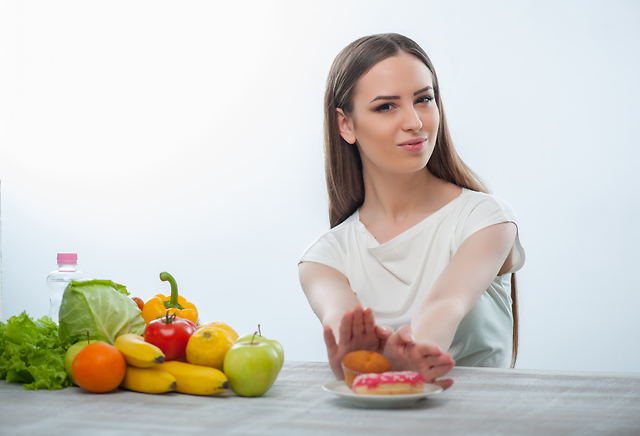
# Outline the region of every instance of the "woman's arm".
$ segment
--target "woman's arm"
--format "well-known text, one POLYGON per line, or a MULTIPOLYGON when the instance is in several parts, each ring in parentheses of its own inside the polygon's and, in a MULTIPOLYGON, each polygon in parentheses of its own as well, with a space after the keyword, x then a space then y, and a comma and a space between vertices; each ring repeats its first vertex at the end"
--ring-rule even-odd
POLYGON ((356 296, 352 291, 348 282, 345 276, 334 268, 319 263, 311 262, 301 262, 298 267, 300 283, 313 311, 324 326, 330 326, 336 335, 339 331, 340 323, 344 314, 348 310, 352 310, 360 304, 356 296))
POLYGON ((390 329, 375 325, 372 309, 363 309, 355 294, 353 293, 345 276, 334 268, 314 262, 303 262, 298 265, 300 282, 312 309, 324 326, 324 336, 330 365, 337 379, 344 379, 341 367, 342 358, 351 351, 360 350, 374 351, 382 353, 386 340, 392 333, 390 329))
POLYGON ((324 326, 324 336, 330 365, 337 379, 344 379, 341 363, 344 356, 351 351, 362 350, 374 351, 385 355, 392 363, 394 370, 412 370, 421 373, 429 383, 435 383, 446 389, 454 383, 451 379, 435 380, 443 376, 453 368, 454 362, 449 354, 443 353, 435 345, 415 342, 409 326, 404 326, 394 333, 390 327, 376 326, 371 309, 363 310, 356 296, 352 291, 345 276, 333 268, 313 262, 304 262, 299 265, 300 282, 313 310, 324 326))
POLYGON ((509 256, 515 240, 517 230, 515 224, 508 222, 490 226, 479 231, 468 237, 462 244, 447 267, 443 271, 430 289, 411 323, 417 341, 435 343, 441 350, 448 350, 453 340, 456 331, 463 317, 469 312, 497 275, 509 261, 509 256))

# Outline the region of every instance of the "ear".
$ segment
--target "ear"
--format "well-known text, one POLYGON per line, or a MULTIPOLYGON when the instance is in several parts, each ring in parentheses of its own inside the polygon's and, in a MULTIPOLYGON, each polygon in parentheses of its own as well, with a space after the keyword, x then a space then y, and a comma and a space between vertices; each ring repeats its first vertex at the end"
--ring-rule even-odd
POLYGON ((356 138, 354 132, 353 125, 350 119, 346 116, 341 108, 336 109, 337 122, 340 133, 342 137, 347 143, 352 144, 356 143, 356 138))

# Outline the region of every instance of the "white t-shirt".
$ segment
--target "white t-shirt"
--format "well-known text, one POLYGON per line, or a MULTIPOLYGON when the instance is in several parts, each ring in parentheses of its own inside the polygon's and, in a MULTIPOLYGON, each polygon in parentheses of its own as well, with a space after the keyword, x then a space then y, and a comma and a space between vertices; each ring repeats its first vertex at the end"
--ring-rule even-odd
MULTIPOLYGON (((509 222, 517 223, 515 213, 509 204, 495 196, 462 188, 461 195, 416 225, 384 244, 379 244, 360 221, 358 211, 315 241, 302 255, 300 262, 309 261, 327 265, 341 272, 348 280, 351 288, 363 306, 372 308, 378 325, 391 325, 394 329, 409 323, 431 287, 466 238, 479 230, 498 223, 509 222)), ((511 273, 521 268, 525 258, 524 251, 516 235, 512 270, 496 278, 461 322, 449 350, 458 365, 473 366, 506 367, 510 362, 513 321, 510 288, 511 273)))

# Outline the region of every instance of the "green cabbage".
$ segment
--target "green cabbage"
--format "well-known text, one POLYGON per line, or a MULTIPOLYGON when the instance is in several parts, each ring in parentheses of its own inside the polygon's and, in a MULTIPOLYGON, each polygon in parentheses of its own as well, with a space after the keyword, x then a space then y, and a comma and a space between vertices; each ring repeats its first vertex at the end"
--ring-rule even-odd
POLYGON ((59 313, 59 339, 63 342, 75 343, 79 340, 87 339, 87 331, 91 340, 98 340, 113 344, 118 336, 127 333, 144 334, 145 324, 137 304, 129 297, 125 287, 108 280, 89 280, 87 281, 72 281, 65 289, 59 313))
POLYGON ((46 388, 52 390, 70 386, 64 364, 64 357, 69 344, 59 342, 57 325, 49 317, 45 316, 36 321, 29 317, 25 311, 18 316, 14 316, 8 319, 6 323, 0 322, 0 379, 4 379, 8 382, 23 383, 24 389, 37 389, 46 388))

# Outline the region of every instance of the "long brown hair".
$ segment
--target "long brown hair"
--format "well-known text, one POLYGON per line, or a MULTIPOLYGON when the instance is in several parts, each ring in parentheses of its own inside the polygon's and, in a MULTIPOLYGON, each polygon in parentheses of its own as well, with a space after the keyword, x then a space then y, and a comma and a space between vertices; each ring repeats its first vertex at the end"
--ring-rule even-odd
MULTIPOLYGON (((325 169, 329 201, 329 216, 331 228, 335 227, 349 217, 363 204, 365 194, 361 159, 356 145, 347 143, 340 134, 337 119, 337 108, 341 109, 347 117, 353 111, 353 99, 357 81, 375 65, 385 59, 403 52, 416 56, 431 71, 436 105, 439 110, 440 119, 434 151, 427 164, 427 169, 435 176, 459 186, 480 192, 489 193, 488 189, 481 180, 462 160, 456 152, 447 124, 436 73, 430 59, 421 47, 408 37, 394 33, 367 36, 359 39, 346 46, 338 55, 331 66, 326 85, 324 116, 325 169)), ((512 274, 511 289, 513 320, 514 321, 511 366, 515 366, 518 344, 518 324, 517 295, 515 274, 512 274)))

